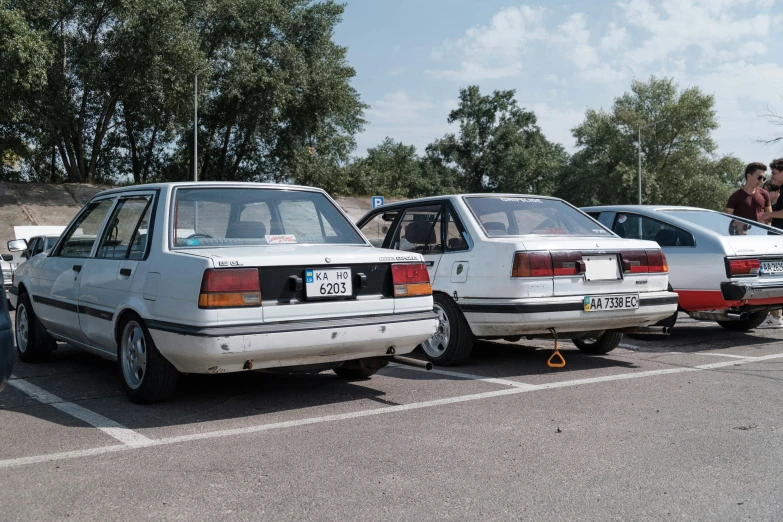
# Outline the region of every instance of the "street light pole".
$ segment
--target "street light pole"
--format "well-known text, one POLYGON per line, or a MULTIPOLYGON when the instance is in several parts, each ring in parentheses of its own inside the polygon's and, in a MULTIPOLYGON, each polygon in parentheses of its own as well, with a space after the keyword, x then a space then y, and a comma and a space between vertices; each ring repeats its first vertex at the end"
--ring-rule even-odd
POLYGON ((641 140, 641 126, 638 131, 638 204, 642 206, 642 163, 641 140))
POLYGON ((197 96, 198 92, 198 73, 195 74, 194 89, 194 142, 193 165, 193 177, 194 182, 198 182, 198 151, 197 153, 198 141, 197 137, 198 131, 198 100, 197 96))

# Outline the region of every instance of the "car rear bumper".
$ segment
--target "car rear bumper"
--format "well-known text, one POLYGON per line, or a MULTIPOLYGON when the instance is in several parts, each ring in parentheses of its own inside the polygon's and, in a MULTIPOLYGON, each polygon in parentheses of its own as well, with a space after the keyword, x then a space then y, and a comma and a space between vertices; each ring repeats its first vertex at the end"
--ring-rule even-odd
POLYGON ((223 327, 200 327, 148 321, 148 327, 158 349, 179 371, 187 373, 224 373, 246 370, 335 362, 386 355, 392 345, 396 354, 409 353, 419 344, 433 335, 438 325, 437 315, 430 311, 323 320, 302 321, 223 327))
POLYGON ((498 337, 549 333, 549 328, 556 328, 558 332, 577 332, 627 328, 652 325, 670 316, 677 311, 678 298, 676 293, 664 291, 641 293, 639 301, 639 308, 622 310, 584 312, 583 296, 575 296, 552 298, 535 298, 508 300, 459 300, 458 305, 463 312, 474 334, 480 337, 498 337))
POLYGON ((739 301, 780 298, 783 303, 783 282, 767 283, 756 281, 750 282, 733 281, 721 283, 721 290, 723 297, 726 301, 739 301))

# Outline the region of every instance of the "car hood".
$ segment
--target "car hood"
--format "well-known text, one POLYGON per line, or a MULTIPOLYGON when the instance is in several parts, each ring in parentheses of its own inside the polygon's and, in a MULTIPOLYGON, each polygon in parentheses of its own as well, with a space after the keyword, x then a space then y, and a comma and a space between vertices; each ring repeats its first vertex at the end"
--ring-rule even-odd
POLYGON ((343 264, 355 264, 389 262, 423 262, 421 254, 363 246, 307 245, 264 245, 249 247, 245 246, 178 250, 182 253, 212 259, 215 267, 248 266, 277 266, 310 264, 315 265, 330 264, 336 266, 343 264))

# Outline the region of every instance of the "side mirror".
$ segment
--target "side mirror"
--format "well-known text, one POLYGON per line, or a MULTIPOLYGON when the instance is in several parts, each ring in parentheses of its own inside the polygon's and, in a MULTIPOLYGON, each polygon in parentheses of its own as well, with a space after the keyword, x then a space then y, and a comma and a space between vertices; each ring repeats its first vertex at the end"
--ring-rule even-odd
POLYGON ((7 242, 7 247, 9 251, 14 252, 26 250, 28 246, 26 239, 18 239, 12 240, 7 242))
POLYGON ((12 262, 14 259, 13 255, 9 254, 2 254, 1 256, 3 261, 12 262))

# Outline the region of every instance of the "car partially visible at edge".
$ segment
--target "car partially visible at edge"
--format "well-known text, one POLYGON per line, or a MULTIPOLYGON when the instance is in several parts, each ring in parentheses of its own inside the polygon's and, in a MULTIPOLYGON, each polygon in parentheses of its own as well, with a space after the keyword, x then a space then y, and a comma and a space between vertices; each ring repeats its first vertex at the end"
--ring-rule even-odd
MULTIPOLYGON (((728 330, 745 331, 760 326, 770 310, 783 308, 783 231, 766 225, 720 212, 693 207, 671 206, 614 205, 589 207, 581 209, 623 237, 656 241, 666 254, 669 264, 669 280, 673 289, 679 296, 679 308, 695 319, 714 321, 728 330)), ((673 327, 676 316, 669 322, 673 327)))

